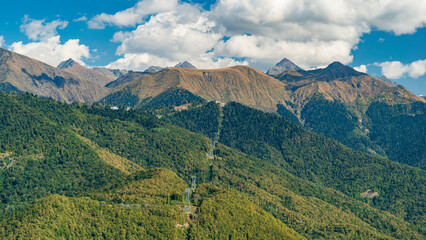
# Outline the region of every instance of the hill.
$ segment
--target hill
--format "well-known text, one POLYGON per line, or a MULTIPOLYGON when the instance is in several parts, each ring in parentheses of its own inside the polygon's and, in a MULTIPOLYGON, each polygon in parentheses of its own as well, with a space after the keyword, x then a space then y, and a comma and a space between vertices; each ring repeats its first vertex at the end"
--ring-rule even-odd
MULTIPOLYGON (((105 101, 113 103, 110 99, 121 95, 121 101, 125 102, 124 98, 136 99, 137 97, 138 101, 134 106, 136 106, 145 99, 150 97, 154 97, 162 93, 171 88, 181 88, 186 90, 207 100, 217 100, 223 102, 236 101, 246 105, 265 110, 276 111, 276 106, 278 103, 288 99, 288 93, 285 88, 285 85, 279 81, 261 72, 252 68, 243 66, 229 68, 210 70, 187 69, 175 68, 168 68, 157 73, 151 74, 145 74, 138 79, 130 82, 126 81, 122 88, 113 93, 109 96, 105 97, 105 101)), ((116 84, 115 88, 120 88, 116 84)))
MULTIPOLYGON (((224 234, 234 229, 242 233, 256 225, 259 232, 264 231, 256 223, 266 221, 275 226, 269 234, 279 233, 286 229, 280 222, 307 238, 366 238, 373 239, 396 238, 419 239, 423 237, 421 227, 423 222, 414 213, 422 210, 422 192, 415 185, 424 181, 423 173, 398 164, 392 165, 385 161, 376 168, 367 168, 363 173, 354 175, 359 179, 351 186, 346 179, 342 184, 333 184, 331 179, 320 173, 323 169, 314 172, 318 180, 310 183, 301 172, 309 172, 308 166, 315 162, 335 164, 340 161, 345 163, 354 158, 376 163, 377 159, 367 155, 361 155, 332 141, 319 144, 309 148, 309 133, 289 124, 290 135, 281 135, 286 146, 294 149, 287 155, 294 156, 304 149, 316 150, 318 154, 301 155, 294 162, 305 163, 307 167, 294 171, 292 162, 274 161, 245 154, 238 150, 219 144, 215 147, 213 159, 208 157, 211 141, 205 137, 166 123, 138 110, 114 110, 98 105, 87 106, 75 104, 69 105, 24 94, 19 95, 3 94, 1 104, 5 104, 5 109, 12 108, 26 110, 8 112, 0 122, 6 133, 1 144, 1 155, 6 167, 0 169, 1 188, 0 193, 5 221, 10 222, 11 215, 17 224, 5 225, 16 230, 4 231, 9 234, 27 231, 24 224, 18 223, 34 222, 34 229, 42 228, 41 232, 56 229, 53 225, 43 225, 44 220, 43 214, 49 213, 56 219, 77 219, 88 211, 99 217, 86 219, 79 226, 93 226, 92 231, 102 228, 101 219, 112 229, 121 228, 121 223, 133 226, 131 219, 120 221, 121 216, 134 216, 119 205, 165 203, 178 206, 176 193, 184 186, 180 178, 189 183, 189 175, 196 174, 198 183, 205 183, 230 190, 209 191, 209 197, 195 204, 200 213, 196 219, 204 230, 194 231, 195 236, 209 236, 213 229, 222 229, 224 234), (89 196, 93 200, 83 204, 72 202, 77 212, 60 217, 60 211, 41 211, 37 209, 51 209, 48 204, 31 211, 35 199, 47 197, 51 194, 62 194, 69 198, 89 196), (385 177, 383 187, 375 189, 379 183, 378 178, 384 175, 377 169, 388 164, 403 172, 409 170, 400 182, 385 177), (167 168, 176 174, 159 171, 161 178, 149 177, 157 174, 139 174, 134 172, 157 167, 167 168), (55 138, 49 137, 51 125, 63 130, 57 133, 62 139, 56 143, 42 140, 55 138), (369 189, 380 192, 379 198, 365 199, 359 195, 369 189), (102 201, 110 203, 115 212, 111 214, 104 208, 85 206, 100 205, 102 201), (399 205, 392 205, 396 202, 419 203, 409 211, 399 205), (405 188, 410 190, 397 195, 386 194, 385 190, 393 187, 398 191, 405 188), (77 178, 62 178, 73 172, 80 171, 77 178), (42 177, 46 172, 55 172, 57 178, 42 177), (18 204, 27 204, 29 210, 19 211, 18 204), (42 216, 23 218, 31 213, 41 212, 42 216), (232 221, 226 225, 216 215, 232 221), (262 209, 270 213, 278 221, 263 213, 262 209), (328 186, 344 190, 348 195, 333 189, 328 186), (394 212, 397 216, 381 210, 382 208, 394 212), (293 171, 303 178, 291 174, 286 169, 293 171), (164 190, 155 186, 168 185, 164 190), (12 211, 14 205, 17 209, 12 211)), ((154 224, 168 220, 153 213, 150 221, 154 224)), ((252 134, 252 118, 247 118, 247 130, 252 134)), ((167 218, 169 208, 161 208, 160 215, 167 218)), ((270 157, 280 153, 270 146, 270 157)), ((359 161, 354 161, 352 168, 363 166, 359 161)), ((285 129, 281 128, 271 132, 274 136, 285 129)), ((200 197, 204 196, 200 185, 200 197)), ((395 175, 402 173, 395 170, 395 175)), ((266 136, 271 140, 277 139, 266 136)))
POLYGON ((94 200, 90 198, 71 198, 57 195, 53 195, 39 200, 34 204, 0 222, 0 235, 3 239, 22 238, 65 239, 108 238, 181 239, 199 239, 221 236, 236 238, 247 237, 267 237, 271 239, 304 239, 304 238, 268 213, 252 203, 238 191, 224 190, 206 185, 200 188, 201 194, 199 200, 200 204, 197 213, 192 213, 190 220, 180 211, 180 206, 175 203, 177 197, 180 201, 181 195, 170 195, 170 191, 183 190, 186 184, 172 172, 161 168, 137 173, 129 177, 127 181, 112 193, 107 195, 114 200, 94 200), (220 207, 221 219, 217 222, 213 220, 218 212, 211 208, 220 207), (235 219, 236 221, 226 223, 222 220, 235 219), (171 176, 173 181, 168 180, 171 176), (159 199, 153 201, 148 199, 159 199))
MULTIPOLYGON (((252 109, 236 103, 229 103, 223 109, 223 118, 220 120, 221 124, 219 142, 231 147, 236 148, 246 153, 265 160, 294 174, 299 177, 321 185, 337 189, 348 195, 357 199, 364 199, 360 194, 370 189, 380 194, 377 198, 373 198, 370 204, 375 207, 389 211, 412 222, 424 221, 422 210, 417 208, 418 204, 423 206, 424 188, 416 179, 424 179, 426 176, 423 170, 406 166, 378 157, 356 152, 336 142, 321 136, 313 134, 278 116, 252 109), (395 196, 404 193, 405 197, 416 191, 416 196, 400 199, 395 196), (390 184, 395 181, 399 183, 396 185, 390 184)), ((221 112, 216 104, 211 103, 191 110, 176 113, 168 117, 171 122, 193 131, 202 133, 208 136, 213 132, 218 132, 217 128, 211 129, 211 122, 215 119, 221 119, 221 112), (203 117, 210 115, 210 119, 203 117)))
POLYGON ((196 67, 190 63, 186 61, 182 62, 179 62, 176 66, 175 64, 175 68, 179 68, 190 69, 196 69, 196 67))
POLYGON ((41 62, 7 50, 0 48, 0 85, 9 87, 1 91, 7 91, 12 87, 24 92, 29 92, 40 96, 47 97, 66 102, 94 102, 106 95, 108 91, 101 85, 76 76, 68 72, 51 66, 41 62))

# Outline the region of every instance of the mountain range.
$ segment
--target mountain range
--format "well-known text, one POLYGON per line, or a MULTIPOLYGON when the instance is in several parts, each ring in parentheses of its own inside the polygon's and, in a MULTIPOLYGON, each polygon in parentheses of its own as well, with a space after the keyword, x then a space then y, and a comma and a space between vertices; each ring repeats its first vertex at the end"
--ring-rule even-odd
POLYGON ((0 80, 1 88, 8 91, 11 90, 33 93, 40 96, 52 98, 61 101, 70 102, 95 102, 107 94, 108 90, 103 85, 88 79, 82 78, 66 71, 62 70, 28 57, 0 48, 0 80))
POLYGON ((337 62, 322 69, 304 70, 285 58, 266 74, 245 65, 219 69, 196 69, 187 61, 175 67, 138 72, 86 67, 70 59, 61 63, 57 68, 0 48, 0 223, 0 239, 84 239, 88 238, 203 239, 424 239, 426 232, 425 210, 426 148, 426 101, 400 85, 396 86, 337 62), (196 177, 196 186, 185 195, 185 189, 191 187, 192 176, 196 177))
POLYGON ((216 100, 224 102, 236 101, 257 108, 272 111, 276 110, 277 103, 285 101, 289 99, 289 92, 285 89, 285 85, 276 79, 250 67, 242 66, 231 67, 231 68, 208 70, 193 69, 173 68, 168 68, 153 74, 143 74, 140 78, 133 81, 121 81, 126 75, 114 82, 115 91, 103 99, 108 103, 124 105, 131 101, 136 108, 145 99, 154 97, 162 93, 171 88, 179 87, 186 90, 207 100, 216 100), (115 84, 120 81, 123 84, 115 84))

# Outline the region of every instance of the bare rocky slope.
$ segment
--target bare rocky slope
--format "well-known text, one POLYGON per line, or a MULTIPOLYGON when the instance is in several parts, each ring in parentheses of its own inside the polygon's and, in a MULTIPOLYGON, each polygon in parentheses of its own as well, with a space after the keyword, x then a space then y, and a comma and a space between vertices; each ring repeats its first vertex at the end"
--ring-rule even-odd
POLYGON ((289 101, 289 93, 286 89, 285 84, 255 69, 244 66, 237 66, 230 68, 207 70, 172 68, 171 67, 154 74, 148 74, 142 75, 139 79, 128 82, 124 81, 124 85, 114 85, 117 90, 115 94, 138 97, 140 101, 147 98, 156 96, 173 87, 182 88, 207 100, 217 100, 223 102, 227 102, 236 101, 249 106, 268 111, 276 111, 277 103, 289 101))

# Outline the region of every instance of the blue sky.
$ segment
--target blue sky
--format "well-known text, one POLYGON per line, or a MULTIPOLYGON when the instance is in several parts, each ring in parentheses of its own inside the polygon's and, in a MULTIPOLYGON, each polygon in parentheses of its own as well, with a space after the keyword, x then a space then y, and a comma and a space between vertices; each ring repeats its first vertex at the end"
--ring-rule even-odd
POLYGON ((147 0, 98 1, 88 0, 62 1, 42 0, 38 1, 16 0, 2 3, 3 12, 0 16, 0 42, 1 46, 55 65, 70 57, 88 66, 104 66, 137 70, 143 70, 151 65, 170 66, 180 61, 188 60, 200 68, 212 68, 246 64, 264 71, 285 56, 304 68, 323 67, 336 60, 344 63, 375 76, 385 75, 408 88, 416 94, 426 95, 426 3, 422 1, 407 1, 337 0, 298 1, 294 0, 248 0, 244 1, 230 0, 207 1, 147 0))

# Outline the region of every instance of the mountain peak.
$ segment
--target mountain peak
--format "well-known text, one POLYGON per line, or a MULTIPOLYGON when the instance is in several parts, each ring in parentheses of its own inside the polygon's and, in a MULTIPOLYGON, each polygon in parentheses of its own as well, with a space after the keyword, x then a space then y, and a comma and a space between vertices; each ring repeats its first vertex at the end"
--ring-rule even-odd
POLYGON ((71 58, 67 59, 69 60, 63 61, 57 66, 57 68, 62 69, 70 68, 74 66, 75 65, 81 65, 75 61, 71 58))
POLYGON ((159 66, 151 66, 144 70, 145 73, 155 73, 161 71, 163 68, 159 66))
POLYGON ((334 62, 328 65, 327 68, 327 69, 331 69, 335 68, 334 69, 336 68, 347 67, 347 66, 337 61, 334 61, 334 62))
POLYGON ((186 61, 178 63, 175 67, 178 68, 183 68, 192 69, 196 69, 196 67, 190 63, 186 61))
POLYGON ((273 67, 266 72, 267 74, 272 76, 281 74, 282 73, 289 70, 303 70, 303 69, 299 67, 287 58, 284 58, 273 67))

